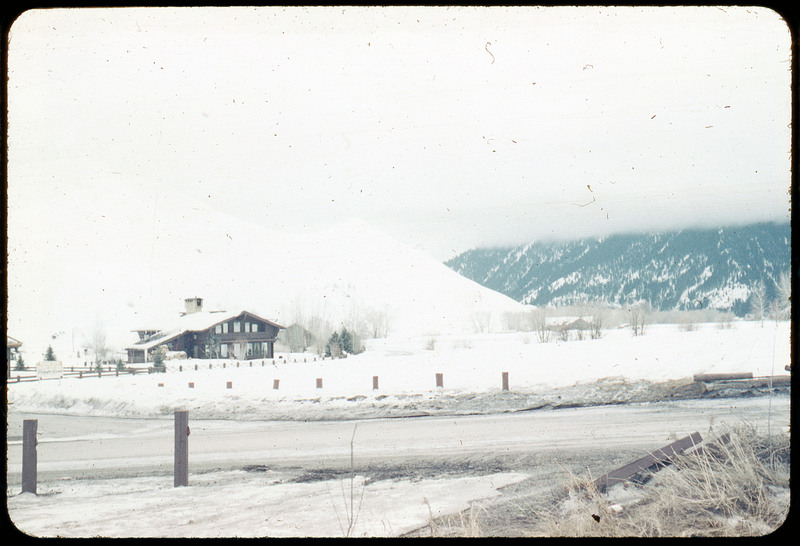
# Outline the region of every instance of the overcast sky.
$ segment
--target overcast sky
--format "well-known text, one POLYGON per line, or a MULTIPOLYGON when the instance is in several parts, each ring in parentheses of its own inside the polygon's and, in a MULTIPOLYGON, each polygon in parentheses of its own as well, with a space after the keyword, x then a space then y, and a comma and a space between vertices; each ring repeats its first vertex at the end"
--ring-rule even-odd
POLYGON ((758 8, 336 8, 181 8, 33 10, 25 13, 11 26, 9 60, 9 223, 17 222, 48 200, 51 209, 104 208, 95 190, 112 187, 146 197, 167 185, 218 209, 279 230, 302 230, 357 216, 443 260, 475 246, 526 242, 540 238, 789 218, 791 45, 788 27, 774 11, 758 8))

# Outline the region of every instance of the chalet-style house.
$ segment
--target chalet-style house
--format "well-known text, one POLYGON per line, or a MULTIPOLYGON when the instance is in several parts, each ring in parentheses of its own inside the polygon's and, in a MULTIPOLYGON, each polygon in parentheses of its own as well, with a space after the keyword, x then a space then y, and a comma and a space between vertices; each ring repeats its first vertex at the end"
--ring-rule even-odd
POLYGON ((186 312, 176 319, 175 324, 163 329, 146 329, 136 330, 140 339, 127 348, 128 364, 150 362, 152 350, 164 345, 168 351, 183 352, 189 358, 234 358, 238 359, 273 358, 275 342, 279 331, 285 327, 247 311, 232 313, 220 311, 207 312, 202 310, 202 298, 190 298, 185 300, 186 312))

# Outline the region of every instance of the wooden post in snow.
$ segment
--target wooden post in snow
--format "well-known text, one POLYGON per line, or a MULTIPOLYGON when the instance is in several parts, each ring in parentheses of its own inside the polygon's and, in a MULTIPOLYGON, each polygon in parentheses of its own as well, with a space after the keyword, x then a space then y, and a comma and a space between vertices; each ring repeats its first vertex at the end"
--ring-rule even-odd
POLYGON ((508 391, 509 389, 509 376, 508 372, 502 372, 502 390, 504 391, 508 391))
POLYGON ((378 390, 379 388, 379 380, 378 376, 373 376, 372 386, 373 390, 378 390))
POLYGON ((36 437, 38 425, 38 420, 23 420, 23 451, 22 474, 22 493, 28 492, 36 494, 37 482, 37 444, 36 437))
POLYGON ((278 379, 274 379, 273 382, 273 390, 278 390, 279 388, 280 380, 278 379))
POLYGON ((322 378, 316 378, 316 388, 318 389, 322 389, 323 387, 323 382, 322 378))
POLYGON ((174 487, 184 486, 188 486, 188 437, 189 433, 188 418, 188 411, 176 411, 174 418, 174 435, 175 439, 174 456, 174 487))
POLYGON ((443 374, 441 373, 437 373, 435 374, 436 380, 436 387, 443 387, 443 374))

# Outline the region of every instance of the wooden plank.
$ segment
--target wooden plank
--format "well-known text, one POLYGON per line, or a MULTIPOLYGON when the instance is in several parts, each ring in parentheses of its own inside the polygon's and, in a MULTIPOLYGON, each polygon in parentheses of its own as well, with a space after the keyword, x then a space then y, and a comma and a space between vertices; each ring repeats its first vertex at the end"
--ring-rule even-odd
POLYGON ((687 454, 692 455, 701 455, 707 452, 712 453, 720 450, 722 445, 727 444, 730 440, 730 433, 724 433, 721 437, 714 439, 716 440, 706 442, 692 450, 688 451, 687 454))
POLYGON ((700 443, 703 439, 698 431, 690 435, 652 452, 641 458, 602 476, 593 482, 593 486, 599 491, 604 491, 607 487, 627 480, 634 475, 668 459, 674 455, 700 443))
POLYGON ((758 377, 734 380, 719 380, 707 382, 702 382, 706 387, 706 391, 712 391, 728 389, 752 389, 782 387, 791 386, 791 376, 767 376, 765 377, 758 377))
POLYGON ((508 372, 502 372, 502 390, 504 391, 508 391, 509 389, 509 376, 508 372))
POLYGON ((744 372, 740 373, 721 373, 699 374, 695 374, 693 377, 694 381, 699 382, 703 382, 725 380, 750 379, 753 378, 752 372, 744 372))

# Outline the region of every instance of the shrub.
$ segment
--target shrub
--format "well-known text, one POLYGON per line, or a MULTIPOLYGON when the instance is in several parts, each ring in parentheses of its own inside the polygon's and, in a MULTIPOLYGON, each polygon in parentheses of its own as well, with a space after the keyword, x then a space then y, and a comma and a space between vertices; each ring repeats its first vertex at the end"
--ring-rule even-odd
POLYGON ((325 356, 336 358, 348 354, 359 354, 365 350, 358 337, 358 336, 348 331, 344 326, 340 332, 335 332, 331 335, 325 348, 325 356))
POLYGON ((164 362, 166 357, 167 349, 166 347, 162 345, 153 350, 152 355, 153 368, 159 372, 165 372, 165 366, 164 362))

